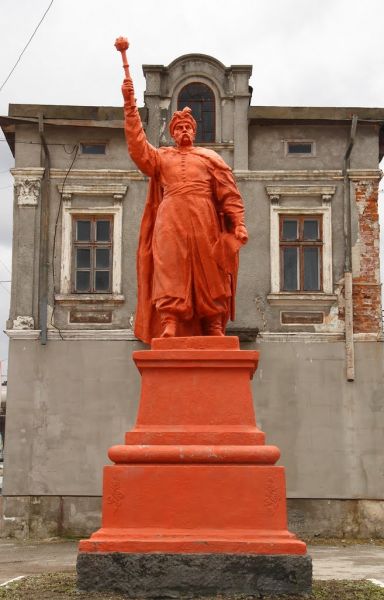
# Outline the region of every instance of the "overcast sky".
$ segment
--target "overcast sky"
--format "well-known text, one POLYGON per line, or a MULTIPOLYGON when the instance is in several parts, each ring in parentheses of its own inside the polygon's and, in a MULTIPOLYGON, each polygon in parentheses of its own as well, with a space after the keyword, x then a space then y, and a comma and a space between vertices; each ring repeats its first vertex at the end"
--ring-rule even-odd
MULTIPOLYGON (((178 56, 194 52, 212 55, 228 66, 232 64, 252 64, 253 105, 318 106, 384 106, 384 75, 383 44, 384 0, 196 0, 185 2, 178 0, 150 0, 133 2, 128 0, 54 0, 49 12, 0 95, 0 114, 7 115, 9 103, 26 103, 113 106, 121 105, 120 86, 123 74, 120 57, 112 44, 117 36, 126 35, 130 41, 129 60, 138 100, 141 105, 145 83, 141 68, 142 64, 168 64, 178 56)), ((0 87, 10 71, 49 4, 51 0, 0 0, 0 87)), ((12 179, 8 172, 14 161, 5 142, 0 142, 0 319, 1 329, 5 326, 8 310, 10 283, 11 251, 12 179)), ((0 335, 0 360, 7 359, 7 337, 0 335)))

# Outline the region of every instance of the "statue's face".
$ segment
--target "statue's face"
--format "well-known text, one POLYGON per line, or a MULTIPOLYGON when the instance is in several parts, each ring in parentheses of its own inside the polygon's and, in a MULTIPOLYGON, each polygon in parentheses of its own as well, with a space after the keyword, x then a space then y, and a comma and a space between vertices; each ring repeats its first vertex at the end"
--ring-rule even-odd
POLYGON ((178 147, 187 147, 192 145, 195 138, 195 133, 193 127, 189 121, 181 121, 175 125, 173 132, 173 137, 178 147))

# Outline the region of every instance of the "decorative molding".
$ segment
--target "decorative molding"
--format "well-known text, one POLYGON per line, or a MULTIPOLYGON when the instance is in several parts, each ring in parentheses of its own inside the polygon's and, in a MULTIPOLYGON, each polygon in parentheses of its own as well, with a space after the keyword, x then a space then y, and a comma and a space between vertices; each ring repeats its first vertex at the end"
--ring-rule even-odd
POLYGON ((10 169, 10 173, 12 174, 14 178, 27 179, 42 179, 45 170, 44 167, 29 167, 25 168, 14 168, 10 169))
POLYGON ((18 206, 37 206, 40 195, 41 184, 41 180, 35 179, 24 179, 26 180, 16 182, 15 186, 17 201, 18 206))
MULTIPOLYGON (((131 329, 117 329, 113 330, 99 329, 83 329, 79 330, 71 329, 72 330, 64 329, 50 329, 48 332, 48 340, 57 341, 79 341, 83 340, 104 341, 125 341, 140 342, 131 329)), ((40 330, 17 330, 12 329, 4 331, 10 339, 28 339, 37 340, 40 336, 40 330)))
POLYGON ((353 338, 355 342, 376 342, 378 341, 383 342, 384 340, 384 333, 382 332, 368 332, 366 333, 355 333, 353 334, 353 338))
POLYGON ((39 339, 41 331, 39 330, 34 330, 36 329, 29 330, 7 329, 6 331, 5 329, 5 334, 11 339, 35 340, 39 339))
POLYGON ((370 179, 379 181, 383 177, 383 172, 379 169, 349 169, 347 172, 349 177, 352 181, 356 181, 370 179))
POLYGON ((143 181, 149 179, 138 170, 103 169, 72 169, 68 174, 66 170, 60 169, 50 169, 50 179, 61 179, 68 178, 66 180, 76 179, 87 180, 89 179, 93 181, 98 180, 118 182, 124 182, 134 180, 143 181))
POLYGON ((258 338, 260 341, 271 342, 285 342, 289 341, 310 343, 315 342, 335 342, 344 341, 344 334, 340 333, 327 333, 305 332, 260 332, 258 338))
MULTIPOLYGON (((315 342, 334 342, 345 341, 345 334, 338 332, 260 332, 258 336, 258 341, 269 342, 285 342, 289 341, 310 343, 315 342)), ((353 336, 355 342, 376 342, 384 342, 384 337, 382 333, 358 333, 353 336)))
MULTIPOLYGON (((237 180, 276 181, 302 180, 306 181, 317 180, 343 180, 343 175, 342 170, 307 169, 309 170, 233 170, 237 180)), ((365 180, 367 179, 380 180, 382 176, 381 170, 377 169, 351 169, 347 171, 352 181, 365 180)))
POLYGON ((116 200, 122 200, 126 193, 129 185, 119 184, 95 184, 93 185, 65 185, 64 188, 59 185, 57 186, 59 193, 61 193, 66 200, 70 200, 73 194, 81 196, 93 196, 91 197, 105 196, 112 197, 116 200))
POLYGON ((10 170, 14 178, 14 187, 18 206, 27 207, 37 207, 41 188, 41 182, 45 169, 40 167, 36 168, 29 167, 31 168, 15 168, 10 170))
POLYGON ((266 296, 268 301, 271 305, 290 306, 303 306, 307 304, 314 305, 330 305, 337 302, 337 294, 331 294, 322 293, 314 294, 300 294, 284 292, 279 292, 277 293, 271 293, 266 296))
POLYGON ((336 190, 336 186, 324 185, 306 185, 300 184, 298 185, 290 185, 266 186, 267 193, 272 203, 276 204, 276 201, 279 201, 280 197, 283 196, 295 197, 300 196, 308 197, 321 196, 323 200, 328 203, 332 198, 336 190))
POLYGON ((214 150, 216 151, 225 150, 225 149, 233 151, 234 149, 234 143, 232 142, 221 142, 217 143, 199 143, 199 146, 202 147, 214 150))
MULTIPOLYGON (((116 329, 112 330, 100 329, 91 329, 73 330, 63 329, 61 330, 48 330, 48 340, 57 341, 79 341, 83 340, 98 341, 123 341, 140 342, 131 329, 116 329)), ((307 343, 318 342, 335 342, 344 341, 344 334, 340 333, 291 332, 259 332, 257 340, 263 342, 303 342, 307 343)), ((40 330, 35 330, 9 329, 4 332, 11 339, 38 340, 40 336, 40 330)), ((355 342, 384 342, 384 336, 379 333, 359 333, 354 335, 355 342)))
POLYGON ((13 329, 18 330, 33 330, 34 328, 34 318, 31 316, 17 316, 13 321, 13 329))
POLYGON ((103 306, 109 304, 120 304, 125 302, 125 296, 121 294, 55 294, 55 303, 76 305, 79 304, 102 304, 103 306))

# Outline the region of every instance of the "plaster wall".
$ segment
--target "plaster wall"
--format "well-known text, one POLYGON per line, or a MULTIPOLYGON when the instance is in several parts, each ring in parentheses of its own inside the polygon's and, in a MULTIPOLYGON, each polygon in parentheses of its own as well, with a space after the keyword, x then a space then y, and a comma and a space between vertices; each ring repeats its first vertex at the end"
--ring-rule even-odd
POLYGON ((267 434, 267 442, 275 444, 281 449, 282 457, 280 463, 286 466, 288 496, 292 498, 351 498, 384 499, 384 472, 382 466, 382 434, 384 423, 384 375, 383 370, 384 346, 382 342, 355 342, 356 380, 348 383, 345 376, 345 347, 343 342, 261 342, 258 346, 261 352, 261 359, 254 383, 254 399, 258 423, 267 434))
POLYGON ((11 495, 101 495, 102 467, 108 462, 107 447, 116 443, 123 443, 125 431, 134 423, 140 391, 140 383, 138 373, 131 359, 131 352, 142 345, 138 343, 119 341, 102 341, 48 342, 47 346, 42 346, 38 340, 12 340, 10 344, 9 373, 10 386, 8 391, 4 480, 3 494, 11 495))
MULTIPOLYGON (((272 179, 248 180, 239 178, 238 184, 244 200, 249 238, 248 244, 241 250, 235 327, 257 327, 261 330, 276 331, 283 329, 280 323, 280 307, 271 305, 266 298, 271 290, 270 237, 270 201, 265 187, 274 183, 272 179)), ((121 292, 125 299, 122 303, 107 307, 112 311, 112 323, 97 325, 102 329, 129 328, 136 306, 136 252, 141 219, 149 181, 143 178, 136 179, 123 170, 117 181, 127 186, 127 192, 122 200, 122 283, 121 292)), ((14 263, 15 267, 13 292, 10 315, 10 322, 19 315, 32 315, 37 323, 38 313, 37 300, 31 291, 37 291, 38 263, 39 207, 19 207, 15 205, 14 263)), ((53 295, 60 290, 60 278, 62 235, 61 216, 56 227, 56 217, 60 209, 60 196, 65 174, 50 179, 49 259, 55 258, 55 290, 52 277, 48 277, 50 310, 53 311, 53 295)), ((336 286, 343 277, 344 244, 342 233, 342 205, 343 191, 341 182, 320 179, 310 183, 336 185, 336 191, 332 201, 332 213, 333 281, 336 286)), ((71 202, 71 209, 107 207, 113 205, 113 197, 83 196, 74 192, 71 202)), ((69 324, 70 306, 56 303, 54 317, 55 325, 60 328, 70 327, 78 329, 88 329, 90 324, 69 324)), ((103 179, 93 180, 74 171, 67 177, 66 185, 94 185, 103 184, 103 179)), ((305 208, 309 202, 319 206, 322 199, 300 198, 286 198, 286 205, 301 205, 305 208)), ((297 326, 295 330, 315 331, 315 326, 297 326)), ((330 304, 320 308, 329 314, 330 304)), ((291 184, 300 184, 300 180, 291 179, 291 184)), ((107 174, 104 181, 110 181, 107 174)), ((117 180, 113 175, 113 182, 117 180)))
MULTIPOLYGON (((268 301, 267 297, 271 290, 270 222, 270 212, 271 202, 266 191, 266 187, 277 183, 266 175, 258 180, 239 180, 238 185, 243 197, 246 211, 246 221, 249 233, 249 240, 246 246, 241 249, 238 285, 236 317, 236 325, 243 327, 257 327, 262 331, 291 331, 293 326, 281 326, 280 319, 281 306, 275 306, 268 301)), ((332 220, 332 271, 334 286, 339 285, 343 276, 344 254, 343 219, 343 187, 340 181, 319 178, 310 181, 310 185, 328 185, 335 186, 336 190, 331 202, 332 220)), ((321 206, 321 197, 313 198, 309 197, 287 197, 282 202, 282 206, 303 206, 303 213, 308 206, 321 206)), ((315 326, 306 325, 305 327, 295 326, 295 331, 316 331, 315 326)), ((331 304, 326 303, 318 309, 324 310, 326 315, 330 314, 331 304)), ((288 185, 302 185, 302 180, 291 178, 288 185)), ((314 308, 302 301, 303 311, 314 308)), ((334 310, 339 311, 334 302, 334 310)), ((328 330, 333 331, 331 323, 328 330)), ((327 324, 323 329, 327 330, 327 324)))
MULTIPOLYGON (((274 169, 342 169, 345 152, 348 146, 351 126, 349 122, 342 124, 312 124, 295 122, 290 124, 280 123, 251 124, 249 128, 249 168, 253 170, 274 169), (285 141, 299 141, 299 140, 315 142, 315 151, 313 156, 307 156, 285 155, 285 141)), ((359 124, 351 157, 351 168, 368 169, 377 169, 379 152, 378 145, 378 136, 376 125, 368 124, 359 124)))
MULTIPOLYGON (((272 180, 247 181, 240 178, 238 184, 244 200, 246 212, 246 222, 250 233, 249 242, 241 251, 235 327, 257 327, 263 331, 292 330, 280 324, 280 306, 271 305, 266 298, 271 289, 270 236, 270 201, 265 186, 273 184, 272 180)), ((138 180, 130 176, 127 171, 123 171, 118 181, 127 186, 127 192, 122 201, 122 281, 121 292, 124 297, 124 302, 107 308, 112 310, 112 322, 98 325, 101 329, 130 328, 136 305, 136 252, 141 219, 147 191, 148 181, 143 178, 138 180)), ((39 207, 19 207, 15 204, 14 269, 14 282, 10 315, 10 322, 19 315, 32 315, 37 323, 38 315, 37 290, 39 243, 39 207)), ((55 255, 55 291, 52 278, 48 278, 50 311, 53 311, 53 295, 60 290, 60 278, 62 235, 61 217, 56 228, 56 217, 60 209, 60 191, 65 174, 51 179, 50 190, 49 258, 55 255)), ((342 208, 343 190, 341 182, 320 179, 312 183, 335 185, 336 191, 332 201, 332 259, 333 282, 336 287, 342 285, 344 253, 344 246, 342 226, 342 208)), ((71 209, 106 207, 113 205, 113 199, 104 197, 84 197, 75 193, 72 198, 71 209)), ((88 324, 69 324, 70 305, 55 304, 54 322, 58 327, 89 328, 88 324)), ((320 205, 321 199, 302 198, 298 200, 286 198, 284 206, 305 206, 309 204, 320 205)), ((83 178, 75 173, 67 178, 66 184, 95 185, 91 178, 83 178)), ((316 331, 315 326, 296 326, 295 330, 316 331)), ((326 303, 319 307, 329 316, 332 304, 326 303)), ((356 208, 353 212, 353 221, 357 223, 358 214, 356 208)), ((331 332, 336 325, 332 321, 327 329, 331 332)), ((357 225, 354 229, 353 240, 357 241, 357 225)), ((334 304, 336 318, 339 307, 334 304)), ((294 184, 301 181, 290 180, 294 184)), ((326 324, 321 330, 327 330, 326 324)))
MULTIPOLYGON (((11 340, 5 457, 4 496, 57 495, 100 496, 102 467, 108 463, 107 450, 109 446, 123 442, 125 432, 134 424, 140 391, 140 378, 131 358, 131 351, 143 346, 138 343, 126 341, 49 341, 47 346, 41 346, 38 340, 11 340)), ((281 464, 286 467, 288 498, 349 498, 384 499, 384 474, 381 462, 382 432, 384 424, 384 376, 381 368, 384 358, 384 344, 376 342, 356 343, 356 380, 352 384, 345 381, 344 344, 340 342, 327 343, 273 342, 261 341, 257 346, 261 351, 261 362, 253 383, 254 398, 258 423, 267 434, 267 442, 279 446, 282 453, 281 464)))
MULTIPOLYGON (((44 134, 50 152, 51 168, 56 169, 111 169, 137 169, 128 154, 123 128, 118 128, 55 126, 45 125, 44 134), (106 154, 98 155, 82 154, 78 152, 73 163, 76 144, 87 143, 106 143, 106 154)), ((18 125, 16 129, 16 164, 18 168, 34 166, 40 166, 40 141, 37 125, 18 125), (23 143, 29 140, 33 143, 23 143)))

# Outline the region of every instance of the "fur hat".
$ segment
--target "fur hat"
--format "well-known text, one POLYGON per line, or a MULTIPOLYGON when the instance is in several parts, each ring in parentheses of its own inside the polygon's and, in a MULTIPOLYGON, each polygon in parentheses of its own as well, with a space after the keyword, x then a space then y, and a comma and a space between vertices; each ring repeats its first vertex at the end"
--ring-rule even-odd
POLYGON ((197 124, 193 116, 192 115, 192 111, 190 107, 186 107, 180 111, 176 111, 173 115, 171 120, 169 124, 169 129, 172 137, 173 137, 174 129, 177 124, 181 122, 186 121, 192 125, 194 132, 196 132, 197 124))

